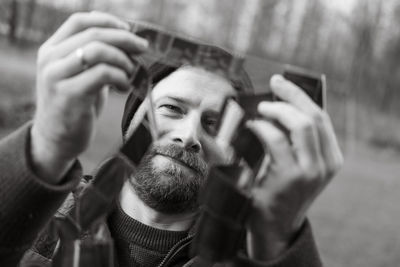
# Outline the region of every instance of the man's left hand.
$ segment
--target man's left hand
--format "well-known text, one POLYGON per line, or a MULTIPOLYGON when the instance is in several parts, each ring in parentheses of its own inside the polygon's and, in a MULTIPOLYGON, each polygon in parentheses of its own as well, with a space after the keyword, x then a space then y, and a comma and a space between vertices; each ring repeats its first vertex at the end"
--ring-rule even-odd
POLYGON ((250 257, 260 260, 271 260, 282 254, 288 247, 290 243, 305 221, 306 213, 310 206, 341 166, 344 161, 329 117, 326 112, 322 110, 297 86, 279 75, 274 75, 271 80, 271 89, 283 102, 261 102, 257 109, 263 118, 248 122, 248 126, 264 143, 270 157, 270 162, 265 170, 265 174, 253 189, 254 208, 249 221, 249 232, 248 236, 250 257))

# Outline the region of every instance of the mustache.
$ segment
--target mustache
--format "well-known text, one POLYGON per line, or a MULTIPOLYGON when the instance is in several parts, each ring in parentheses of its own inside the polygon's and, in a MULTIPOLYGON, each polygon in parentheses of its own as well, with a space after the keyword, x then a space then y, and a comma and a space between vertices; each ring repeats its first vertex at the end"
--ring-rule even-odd
POLYGON ((152 156, 157 155, 161 155, 169 157, 181 162, 199 173, 204 176, 207 176, 208 168, 207 164, 196 152, 190 151, 178 145, 174 144, 169 144, 167 145, 153 145, 150 150, 150 153, 152 156))

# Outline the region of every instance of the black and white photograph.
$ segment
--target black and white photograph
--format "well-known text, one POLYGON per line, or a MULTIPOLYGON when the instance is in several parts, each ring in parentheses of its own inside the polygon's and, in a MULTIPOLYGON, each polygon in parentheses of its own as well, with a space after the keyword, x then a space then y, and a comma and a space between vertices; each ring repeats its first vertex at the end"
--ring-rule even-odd
POLYGON ((400 2, 395 0, 103 0, 1 0, 0 5, 0 267, 324 267, 400 267, 400 2))

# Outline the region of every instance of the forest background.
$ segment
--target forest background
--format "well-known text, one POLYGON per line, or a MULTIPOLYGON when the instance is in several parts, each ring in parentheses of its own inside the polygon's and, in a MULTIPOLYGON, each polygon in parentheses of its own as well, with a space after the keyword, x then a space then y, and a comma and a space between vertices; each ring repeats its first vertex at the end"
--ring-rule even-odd
MULTIPOLYGON (((34 109, 36 52, 39 45, 49 37, 70 14, 79 11, 102 10, 129 20, 138 19, 161 25, 167 29, 195 37, 206 42, 216 44, 247 55, 249 71, 257 88, 263 91, 271 74, 281 72, 284 64, 292 64, 327 75, 328 85, 328 110, 333 122, 346 158, 343 170, 317 201, 310 212, 310 218, 322 256, 327 266, 377 266, 396 266, 400 260, 400 208, 397 204, 400 199, 400 118, 400 2, 395 0, 279 0, 202 0, 195 1, 173 0, 57 0, 3 0, 0 4, 0 136, 4 136, 33 117, 34 109)), ((119 123, 125 96, 113 93, 108 105, 99 122, 95 143, 82 157, 85 171, 90 172, 120 142, 119 123)))

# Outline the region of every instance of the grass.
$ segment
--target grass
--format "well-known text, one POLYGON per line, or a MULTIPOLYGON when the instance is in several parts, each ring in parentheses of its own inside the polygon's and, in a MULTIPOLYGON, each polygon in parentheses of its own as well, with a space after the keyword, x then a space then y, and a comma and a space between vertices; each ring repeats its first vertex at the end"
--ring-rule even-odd
POLYGON ((339 175, 334 179, 314 205, 310 214, 318 243, 327 266, 372 266, 370 267, 396 266, 400 259, 398 252, 400 248, 400 238, 398 229, 400 210, 398 203, 400 196, 400 184, 399 177, 400 167, 398 154, 392 154, 385 151, 359 144, 356 153, 347 156, 344 167, 339 175))
MULTIPOLYGON (((385 149, 380 146, 369 146, 367 142, 351 140, 354 149, 347 153, 344 168, 326 189, 313 206, 309 216, 312 223, 316 239, 326 266, 331 267, 359 267, 369 266, 374 267, 397 266, 400 261, 400 234, 398 229, 400 220, 400 181, 399 177, 400 169, 400 154, 390 147, 385 149)), ((4 135, 17 127, 32 116, 33 106, 35 71, 35 52, 31 49, 22 49, 9 45, 4 40, 0 40, 0 84, 1 88, 0 107, 0 117, 4 119, 0 123, 0 135, 4 135)), ((96 138, 88 151, 83 154, 81 158, 86 172, 90 172, 106 155, 115 150, 120 142, 120 120, 124 103, 124 95, 112 94, 108 104, 98 123, 96 138)), ((392 118, 388 120, 385 116, 371 114, 357 106, 358 110, 371 120, 371 116, 375 118, 376 129, 381 129, 383 135, 378 140, 385 140, 385 131, 398 122, 392 118)), ((339 97, 335 104, 330 103, 332 116, 334 123, 340 126, 346 115, 342 110, 346 105, 339 97)), ((375 135, 367 132, 365 140, 375 135)), ((341 139, 342 144, 346 145, 346 140, 341 139)))

